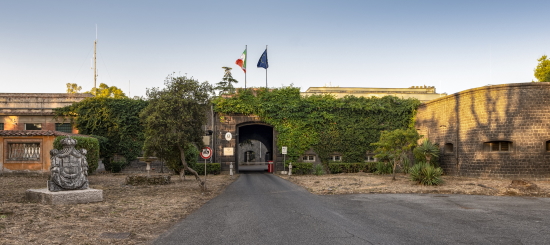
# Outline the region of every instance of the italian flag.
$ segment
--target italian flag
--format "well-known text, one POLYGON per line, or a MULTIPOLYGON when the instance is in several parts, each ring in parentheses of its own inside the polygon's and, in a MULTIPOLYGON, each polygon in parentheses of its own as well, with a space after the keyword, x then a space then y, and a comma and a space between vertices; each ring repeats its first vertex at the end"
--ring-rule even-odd
POLYGON ((242 54, 239 59, 236 60, 236 64, 241 67, 244 72, 246 73, 246 59, 247 51, 246 48, 242 54))

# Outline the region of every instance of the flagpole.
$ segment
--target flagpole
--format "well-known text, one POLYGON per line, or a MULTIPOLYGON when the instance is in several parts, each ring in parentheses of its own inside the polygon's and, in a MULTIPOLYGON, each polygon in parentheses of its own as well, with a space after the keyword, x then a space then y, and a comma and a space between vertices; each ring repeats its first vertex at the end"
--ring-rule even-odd
MULTIPOLYGON (((267 68, 265 69, 266 71, 266 93, 268 89, 267 74, 267 68)), ((266 54, 267 52, 268 44, 267 46, 266 44, 266 54)))
MULTIPOLYGON (((245 53, 246 51, 245 60, 245 70, 246 68, 246 60, 248 59, 247 55, 248 57, 247 50, 247 45, 245 45, 245 53)), ((245 72, 245 91, 247 87, 247 81, 246 76, 247 78, 246 69, 245 72)))

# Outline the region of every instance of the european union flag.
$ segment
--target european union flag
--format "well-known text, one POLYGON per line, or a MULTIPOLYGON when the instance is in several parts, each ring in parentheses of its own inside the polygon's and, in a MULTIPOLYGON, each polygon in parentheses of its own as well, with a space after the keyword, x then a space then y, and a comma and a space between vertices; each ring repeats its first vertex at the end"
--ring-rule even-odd
POLYGON ((263 68, 267 69, 269 67, 268 63, 267 52, 267 47, 266 49, 263 53, 258 62, 257 67, 259 68, 263 68))

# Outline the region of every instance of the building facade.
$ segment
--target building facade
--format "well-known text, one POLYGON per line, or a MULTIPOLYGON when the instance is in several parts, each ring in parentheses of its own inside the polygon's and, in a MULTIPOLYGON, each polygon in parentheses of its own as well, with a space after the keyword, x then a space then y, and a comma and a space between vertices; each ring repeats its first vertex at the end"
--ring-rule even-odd
POLYGON ((72 128, 68 122, 59 121, 54 119, 54 114, 53 109, 71 105, 75 102, 79 102, 88 97, 94 97, 90 94, 46 93, 0 93, 0 130, 48 130, 65 132, 70 133, 78 133, 76 129, 72 128))
POLYGON ((423 102, 427 102, 434 99, 440 98, 447 95, 446 93, 438 94, 434 86, 427 86, 412 86, 409 88, 373 88, 351 87, 311 87, 306 90, 306 92, 301 92, 302 96, 330 94, 337 98, 341 98, 348 95, 352 95, 356 97, 382 97, 390 95, 405 99, 410 98, 415 98, 423 102))
POLYGON ((451 174, 478 177, 529 178, 548 178, 550 174, 550 111, 550 83, 519 83, 488 86, 471 89, 433 100, 423 104, 419 107, 416 117, 416 127, 420 134, 432 141, 439 144, 441 156, 440 160, 441 166, 447 174, 451 174))

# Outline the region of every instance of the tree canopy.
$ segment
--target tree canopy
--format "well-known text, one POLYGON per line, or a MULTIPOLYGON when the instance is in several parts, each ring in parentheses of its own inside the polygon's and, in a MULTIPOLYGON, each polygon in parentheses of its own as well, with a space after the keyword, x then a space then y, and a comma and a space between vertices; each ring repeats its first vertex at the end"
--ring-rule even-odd
MULTIPOLYGON (((205 188, 204 181, 201 180, 196 171, 189 167, 185 155, 186 149, 191 145, 195 145, 199 149, 203 147, 202 137, 205 133, 203 127, 207 122, 206 113, 210 107, 210 101, 213 90, 212 86, 207 82, 199 83, 196 79, 185 77, 175 77, 169 76, 165 81, 165 88, 162 89, 156 88, 147 89, 147 94, 149 105, 144 109, 140 115, 145 127, 145 139, 144 150, 146 156, 150 156, 162 149, 179 153, 179 159, 183 165, 183 169, 193 174, 199 182, 202 188, 205 188)), ((179 173, 184 174, 184 170, 179 173)))
POLYGON ((73 94, 76 93, 80 93, 80 92, 82 89, 82 87, 75 83, 68 83, 66 84, 67 88, 67 91, 65 92, 73 94))
POLYGON ((98 88, 93 88, 89 91, 85 93, 90 93, 96 97, 111 98, 119 99, 120 98, 127 98, 127 97, 123 91, 119 88, 115 86, 109 86, 104 83, 101 83, 98 88))
POLYGON ((147 102, 140 99, 119 98, 91 97, 65 107, 54 109, 56 116, 70 119, 78 130, 80 134, 102 136, 108 139, 106 142, 101 142, 100 157, 103 158, 106 168, 108 168, 114 154, 120 154, 124 156, 127 161, 131 161, 141 154, 141 150, 144 140, 143 127, 139 119, 139 112, 147 106, 147 102))
POLYGON ((230 94, 235 93, 235 89, 233 85, 233 83, 238 83, 238 81, 232 77, 231 70, 233 69, 229 67, 222 67, 223 70, 224 68, 224 75, 221 81, 216 84, 217 85, 214 89, 219 91, 219 95, 224 94, 230 94))
POLYGON ((542 57, 538 59, 538 63, 539 62, 537 66, 534 70, 534 76, 537 78, 538 82, 550 82, 550 59, 548 59, 546 55, 543 55, 542 57))
POLYGON ((393 163, 393 180, 395 180, 395 174, 396 166, 399 165, 402 160, 411 149, 417 145, 417 141, 420 137, 414 128, 409 129, 398 129, 391 131, 383 131, 380 136, 380 141, 371 144, 377 147, 374 153, 378 153, 377 157, 388 157, 393 163))

